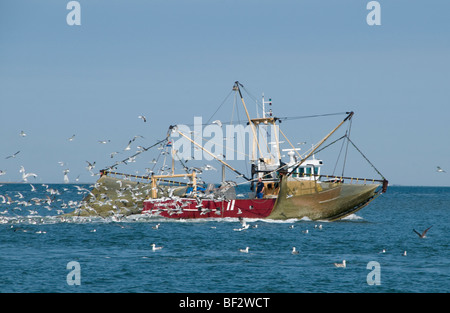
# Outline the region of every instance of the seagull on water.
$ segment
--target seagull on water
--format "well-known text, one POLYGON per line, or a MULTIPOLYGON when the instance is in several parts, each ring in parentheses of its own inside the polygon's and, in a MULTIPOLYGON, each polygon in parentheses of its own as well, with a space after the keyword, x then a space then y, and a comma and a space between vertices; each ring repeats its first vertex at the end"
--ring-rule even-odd
POLYGON ((420 233, 414 229, 412 230, 421 238, 426 238, 426 235, 427 231, 433 226, 431 226, 429 227, 421 233, 420 233))
POLYGON ((160 225, 160 223, 156 224, 156 225, 151 228, 157 230, 158 230, 160 225))
POLYGON ((248 253, 249 251, 249 247, 246 247, 246 249, 240 249, 239 251, 243 253, 248 253))
POLYGON ((299 254, 299 252, 300 251, 296 250, 296 247, 292 247, 292 254, 299 254))
POLYGON ((152 251, 162 250, 160 249, 164 248, 162 246, 158 247, 157 248, 156 244, 153 243, 151 246, 152 246, 152 251))
POLYGON ((346 260, 343 260, 342 263, 334 263, 335 267, 341 268, 345 268, 346 266, 346 260))

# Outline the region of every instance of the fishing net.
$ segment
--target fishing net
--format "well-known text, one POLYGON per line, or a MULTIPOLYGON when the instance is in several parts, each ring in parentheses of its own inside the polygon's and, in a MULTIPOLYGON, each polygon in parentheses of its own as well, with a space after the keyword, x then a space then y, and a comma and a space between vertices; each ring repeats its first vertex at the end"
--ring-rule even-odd
MULTIPOLYGON (((140 213, 143 207, 143 201, 150 198, 152 188, 150 183, 132 181, 129 179, 121 179, 104 175, 95 183, 90 193, 83 199, 80 207, 73 212, 72 215, 83 216, 98 216, 105 217, 118 214, 123 215, 128 215, 140 213)), ((180 196, 186 193, 187 187, 181 186, 171 186, 157 185, 157 197, 180 196)))

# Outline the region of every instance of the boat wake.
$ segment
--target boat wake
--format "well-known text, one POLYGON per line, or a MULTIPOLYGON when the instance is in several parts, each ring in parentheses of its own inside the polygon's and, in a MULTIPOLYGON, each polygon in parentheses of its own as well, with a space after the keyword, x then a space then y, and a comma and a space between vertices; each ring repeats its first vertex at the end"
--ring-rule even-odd
POLYGON ((341 219, 344 221, 361 221, 365 219, 355 214, 351 214, 348 216, 341 219))
MULTIPOLYGON (((228 217, 222 218, 185 219, 176 219, 159 216, 153 216, 145 214, 135 214, 126 216, 117 214, 108 217, 94 216, 53 215, 48 215, 0 216, 0 225, 48 225, 62 223, 84 224, 93 223, 115 223, 119 222, 126 223, 157 223, 161 222, 180 223, 209 223, 213 222, 218 223, 234 223, 241 222, 240 219, 228 217)), ((247 218, 244 220, 248 223, 290 224, 312 222, 314 222, 307 218, 298 219, 294 218, 285 220, 280 220, 252 218, 247 218)), ((348 220, 359 220, 363 218, 356 216, 354 217, 350 216, 345 219, 348 220)))

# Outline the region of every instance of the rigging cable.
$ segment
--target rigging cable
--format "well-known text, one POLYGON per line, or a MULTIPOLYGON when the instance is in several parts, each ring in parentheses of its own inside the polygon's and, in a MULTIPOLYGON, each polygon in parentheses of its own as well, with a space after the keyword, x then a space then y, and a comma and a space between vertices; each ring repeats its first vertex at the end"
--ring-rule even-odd
MULTIPOLYGON (((343 165, 342 172, 341 176, 344 176, 344 171, 346 164, 348 150, 348 146, 349 142, 347 140, 347 144, 345 152, 343 165)), ((352 124, 352 118, 349 123, 348 129, 346 133, 346 135, 348 131, 347 139, 351 138, 350 137, 351 130, 352 124)))
POLYGON ((382 178, 383 180, 387 180, 385 178, 378 170, 370 161, 350 139, 350 138, 347 137, 348 140, 355 148, 366 160, 372 167, 382 178))

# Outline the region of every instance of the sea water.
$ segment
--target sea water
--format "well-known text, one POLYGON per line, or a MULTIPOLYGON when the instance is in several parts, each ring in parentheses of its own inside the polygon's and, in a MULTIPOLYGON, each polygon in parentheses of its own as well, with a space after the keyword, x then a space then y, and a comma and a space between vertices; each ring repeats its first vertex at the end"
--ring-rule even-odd
POLYGON ((450 292, 450 248, 449 244, 450 218, 450 187, 390 187, 388 191, 357 213, 337 222, 301 220, 274 221, 249 219, 250 228, 239 232, 240 224, 237 219, 178 220, 136 215, 125 217, 65 217, 64 214, 74 210, 87 192, 79 188, 89 189, 89 185, 57 184, 53 185, 31 184, 3 184, 0 189, 0 292, 84 292, 235 293, 364 292, 450 292), (425 238, 420 238, 412 229, 421 232, 432 225, 425 238), (334 264, 346 260, 346 268, 338 268, 334 264), (153 252, 151 247, 153 243, 162 249, 153 252), (290 253, 294 245, 300 254, 290 253), (249 246, 249 253, 239 252, 249 246))

